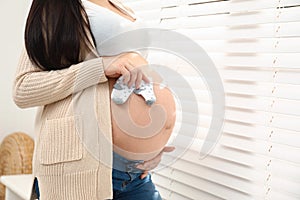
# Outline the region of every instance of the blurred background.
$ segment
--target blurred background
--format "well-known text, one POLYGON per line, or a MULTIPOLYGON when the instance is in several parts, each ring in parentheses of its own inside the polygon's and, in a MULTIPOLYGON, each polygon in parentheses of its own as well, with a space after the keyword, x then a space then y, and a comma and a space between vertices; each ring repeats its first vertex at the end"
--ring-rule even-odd
MULTIPOLYGON (((155 27, 176 31, 187 36, 192 39, 204 49, 215 64, 222 79, 225 90, 226 103, 225 110, 225 119, 222 134, 211 154, 203 159, 200 155, 200 150, 210 125, 212 105, 209 93, 204 81, 195 73, 190 65, 174 55, 168 55, 162 52, 153 52, 150 56, 151 62, 170 66, 178 72, 189 82, 197 97, 199 113, 192 110, 188 111, 191 117, 199 114, 200 120, 197 126, 198 131, 196 137, 190 139, 193 143, 182 156, 171 165, 155 172, 153 178, 164 199, 173 200, 220 200, 224 199, 233 200, 300 200, 300 194, 300 10, 300 0, 123 0, 124 4, 132 8, 137 14, 155 27)), ((25 20, 30 1, 1 0, 0 5, 1 34, 0 41, 0 54, 1 58, 0 71, 1 105, 0 114, 0 141, 9 134, 20 131, 33 138, 33 125, 35 113, 35 109, 29 109, 21 110, 15 106, 12 100, 11 86, 20 53, 23 46, 23 33, 25 20)), ((181 123, 189 124, 189 121, 182 121, 178 116, 174 136, 178 133, 178 128, 181 123)), ((0 157, 1 164, 4 157, 0 157)))
POLYGON ((35 109, 28 109, 22 110, 17 107, 14 103, 12 97, 12 85, 15 72, 19 57, 22 49, 24 45, 23 41, 23 35, 26 17, 31 1, 13 1, 5 0, 0 2, 0 20, 1 24, 0 51, 0 86, 1 96, 0 100, 1 104, 0 113, 0 142, 8 134, 17 131, 22 131, 27 133, 33 137, 33 122, 35 115, 35 109))

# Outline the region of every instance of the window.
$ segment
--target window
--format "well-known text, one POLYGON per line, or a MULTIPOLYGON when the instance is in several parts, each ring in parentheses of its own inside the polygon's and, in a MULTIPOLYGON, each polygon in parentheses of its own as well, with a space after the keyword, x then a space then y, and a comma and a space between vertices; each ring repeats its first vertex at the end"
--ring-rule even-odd
MULTIPOLYGON (((154 173, 153 178, 164 199, 176 200, 193 199, 217 200, 221 199, 238 200, 259 199, 281 200, 285 199, 292 200, 300 199, 300 0, 146 0, 127 0, 123 2, 131 7, 140 16, 155 26, 176 31, 191 38, 204 48, 215 64, 221 76, 225 90, 226 105, 224 125, 222 135, 212 153, 204 159, 200 159, 199 150, 209 126, 209 118, 211 114, 211 103, 204 85, 194 85, 199 100, 200 114, 199 133, 186 153, 173 164, 154 173)), ((196 78, 184 63, 174 59, 169 59, 165 56, 167 64, 172 65, 189 80, 196 78)))

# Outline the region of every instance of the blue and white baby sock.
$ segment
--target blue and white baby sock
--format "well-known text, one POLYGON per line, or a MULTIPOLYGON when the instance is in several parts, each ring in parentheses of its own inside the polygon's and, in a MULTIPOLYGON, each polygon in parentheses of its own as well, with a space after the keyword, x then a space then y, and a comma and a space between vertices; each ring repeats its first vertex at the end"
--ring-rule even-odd
POLYGON ((123 81, 123 76, 121 76, 116 82, 114 85, 111 96, 111 99, 117 104, 124 104, 132 93, 134 92, 135 94, 140 95, 144 98, 147 105, 151 106, 156 100, 156 99, 153 88, 153 84, 151 83, 145 83, 143 80, 142 82, 139 89, 136 89, 134 85, 129 88, 123 81))

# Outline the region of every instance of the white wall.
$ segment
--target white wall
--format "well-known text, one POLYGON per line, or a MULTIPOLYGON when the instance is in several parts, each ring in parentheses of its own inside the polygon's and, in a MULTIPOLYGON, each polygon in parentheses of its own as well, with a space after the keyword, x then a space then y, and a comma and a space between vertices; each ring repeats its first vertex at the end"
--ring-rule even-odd
POLYGON ((0 95, 0 142, 7 135, 17 131, 21 131, 26 133, 33 137, 33 128, 35 113, 35 109, 19 109, 14 103, 12 99, 12 84, 20 53, 23 45, 23 36, 25 20, 31 1, 29 0, 0 0, 0 26, 1 24, 0 39, 0 95))

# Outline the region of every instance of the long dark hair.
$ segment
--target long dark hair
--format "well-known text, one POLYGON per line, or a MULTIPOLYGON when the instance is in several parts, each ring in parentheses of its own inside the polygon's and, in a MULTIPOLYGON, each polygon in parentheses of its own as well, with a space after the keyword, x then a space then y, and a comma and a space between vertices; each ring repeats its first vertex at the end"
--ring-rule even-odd
POLYGON ((92 49, 95 42, 94 38, 91 32, 90 26, 87 15, 83 7, 81 0, 33 0, 26 22, 25 33, 25 46, 29 57, 33 63, 43 70, 54 70, 66 68, 73 64, 81 62, 84 58, 92 49))

